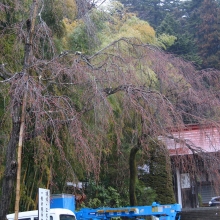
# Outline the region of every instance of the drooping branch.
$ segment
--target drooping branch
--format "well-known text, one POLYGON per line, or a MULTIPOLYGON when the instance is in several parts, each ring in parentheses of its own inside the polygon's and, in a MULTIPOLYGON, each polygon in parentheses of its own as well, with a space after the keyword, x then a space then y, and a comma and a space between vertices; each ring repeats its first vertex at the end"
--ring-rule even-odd
POLYGON ((93 21, 89 13, 90 13, 91 9, 95 6, 92 2, 89 2, 85 0, 76 0, 77 9, 78 13, 78 18, 83 20, 86 28, 86 30, 88 37, 90 44, 89 42, 90 47, 91 47, 98 44, 99 42, 99 41, 96 35, 96 26, 93 21))
POLYGON ((183 145, 181 146, 185 146, 194 154, 202 153, 203 151, 201 147, 197 146, 196 146, 191 142, 188 140, 181 138, 179 138, 175 137, 171 134, 164 136, 167 137, 169 139, 171 139, 175 141, 173 142, 183 145))
POLYGON ((8 72, 5 68, 5 64, 1 64, 0 67, 0 77, 4 80, 6 80, 12 77, 12 74, 8 72))

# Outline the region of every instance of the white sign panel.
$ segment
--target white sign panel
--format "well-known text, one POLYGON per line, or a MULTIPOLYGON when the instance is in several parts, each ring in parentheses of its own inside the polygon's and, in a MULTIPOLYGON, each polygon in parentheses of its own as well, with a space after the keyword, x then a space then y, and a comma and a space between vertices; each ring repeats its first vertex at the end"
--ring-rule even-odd
POLYGON ((191 186, 190 182, 190 178, 189 173, 184 173, 180 175, 181 177, 181 187, 182 189, 186 188, 190 188, 191 186))
POLYGON ((39 194, 38 203, 38 219, 41 220, 50 220, 50 190, 41 188, 39 188, 39 192, 38 196, 39 194))

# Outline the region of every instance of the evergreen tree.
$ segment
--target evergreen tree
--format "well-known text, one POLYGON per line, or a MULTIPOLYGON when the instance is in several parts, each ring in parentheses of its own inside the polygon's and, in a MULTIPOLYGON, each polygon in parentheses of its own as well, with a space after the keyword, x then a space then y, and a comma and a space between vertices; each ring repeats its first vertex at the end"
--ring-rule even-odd
POLYGON ((168 0, 160 1, 154 1, 150 0, 144 1, 120 0, 129 10, 133 12, 137 12, 137 16, 142 19, 147 20, 156 30, 158 38, 163 34, 175 36, 176 40, 171 46, 165 45, 167 50, 172 53, 177 54, 183 57, 188 60, 192 61, 199 65, 201 64, 201 59, 198 55, 196 42, 195 39, 195 26, 198 22, 197 17, 197 9, 201 3, 201 1, 182 1, 178 0, 172 1, 168 0))
POLYGON ((166 17, 167 13, 175 14, 175 15, 180 17, 182 16, 184 12, 183 7, 183 2, 179 0, 172 0, 174 1, 166 0, 142 0, 138 1, 130 0, 120 0, 131 12, 135 12, 139 18, 147 21, 155 28, 160 25, 164 18, 166 17))
POLYGON ((161 5, 163 4, 163 1, 161 0, 138 0, 140 1, 132 0, 120 0, 120 2, 124 4, 126 8, 127 6, 131 12, 133 12, 137 13, 137 16, 141 19, 149 22, 151 26, 155 27, 158 26, 163 19, 164 16, 163 13, 161 5))
POLYGON ((186 27, 187 27, 185 23, 186 23, 185 18, 183 18, 180 20, 175 19, 175 18, 172 14, 168 13, 165 18, 157 29, 157 34, 160 35, 165 33, 166 34, 172 35, 176 37, 176 42, 175 40, 174 44, 167 48, 167 51, 178 55, 183 57, 188 60, 192 61, 198 64, 202 63, 200 58, 197 54, 197 50, 195 42, 193 38, 193 35, 188 32, 186 27))
POLYGON ((166 33, 167 34, 176 36, 180 31, 180 25, 178 21, 169 13, 168 13, 165 18, 158 27, 157 30, 156 30, 158 34, 166 33))
POLYGON ((203 1, 204 0, 193 0, 191 1, 185 1, 183 4, 184 15, 186 22, 187 29, 195 38, 195 35, 196 27, 199 22, 198 14, 198 10, 200 7, 203 1))
POLYGON ((179 10, 181 3, 181 1, 179 0, 174 0, 172 1, 168 0, 164 0, 162 4, 161 5, 161 6, 163 10, 164 11, 168 13, 172 13, 179 10))
POLYGON ((169 154, 165 146, 157 141, 153 140, 149 142, 149 167, 150 173, 146 175, 146 179, 145 180, 148 185, 149 186, 153 189, 154 189, 157 195, 156 199, 159 203, 164 204, 170 204, 175 203, 172 180, 171 171, 171 166, 170 161, 169 154))
POLYGON ((220 49, 219 51, 220 43, 220 30, 218 14, 220 12, 216 1, 214 0, 204 0, 198 12, 199 12, 199 17, 200 21, 196 28, 197 32, 196 33, 196 38, 198 46, 200 56, 202 57, 203 61, 203 67, 206 68, 214 67, 220 69, 220 49))

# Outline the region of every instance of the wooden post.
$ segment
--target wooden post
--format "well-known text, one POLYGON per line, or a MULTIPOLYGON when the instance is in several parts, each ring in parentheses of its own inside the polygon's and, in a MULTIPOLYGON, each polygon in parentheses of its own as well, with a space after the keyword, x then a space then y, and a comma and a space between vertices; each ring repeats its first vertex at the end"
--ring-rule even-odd
POLYGON ((38 0, 33 0, 31 13, 30 14, 30 19, 27 20, 27 36, 25 44, 24 61, 23 73, 27 78, 23 78, 27 81, 26 88, 24 88, 24 94, 22 102, 21 119, 18 147, 17 160, 17 176, 16 189, 15 210, 15 215, 13 219, 18 220, 19 207, 20 197, 20 191, 21 171, 21 158, 23 142, 25 127, 25 121, 26 111, 28 87, 28 79, 29 70, 31 63, 32 48, 33 38, 34 31, 36 18, 37 16, 38 4, 38 0))

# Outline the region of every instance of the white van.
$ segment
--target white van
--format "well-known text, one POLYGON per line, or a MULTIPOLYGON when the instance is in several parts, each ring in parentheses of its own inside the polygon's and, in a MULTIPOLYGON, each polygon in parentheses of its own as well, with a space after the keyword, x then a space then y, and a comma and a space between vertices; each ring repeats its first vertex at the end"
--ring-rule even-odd
MULTIPOLYGON (((59 208, 53 208, 55 209, 50 209, 50 220, 76 220, 76 218, 75 214, 71 211, 67 209, 59 208)), ((19 212, 18 217, 19 220, 38 220, 38 210, 35 210, 33 211, 19 212)), ((14 220, 14 212, 13 214, 9 214, 6 216, 8 220, 14 220)))

